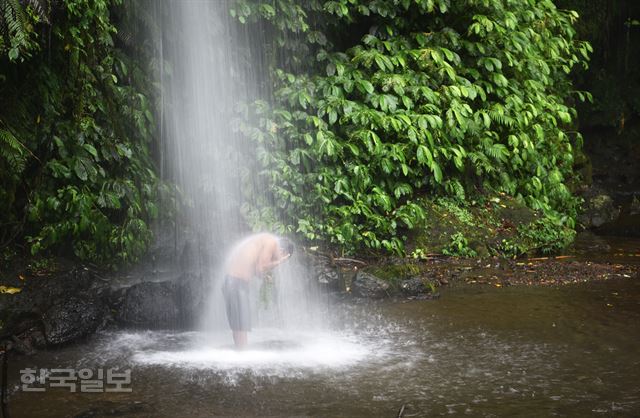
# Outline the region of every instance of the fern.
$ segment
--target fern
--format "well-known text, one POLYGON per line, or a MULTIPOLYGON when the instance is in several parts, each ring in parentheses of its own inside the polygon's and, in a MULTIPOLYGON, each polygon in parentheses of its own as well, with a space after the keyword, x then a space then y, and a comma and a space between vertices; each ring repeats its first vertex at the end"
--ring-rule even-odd
MULTIPOLYGON (((36 48, 37 44, 34 40, 35 34, 31 20, 24 8, 18 0, 4 0, 0 2, 0 54, 7 54, 10 60, 15 61, 21 56, 26 57, 30 56, 32 50, 36 48)), ((41 0, 26 0, 27 5, 39 19, 48 22, 48 18, 41 0)))
POLYGON ((0 150, 2 151, 0 154, 7 162, 14 176, 19 176, 24 170, 26 161, 24 147, 16 137, 9 131, 5 129, 0 129, 0 150))

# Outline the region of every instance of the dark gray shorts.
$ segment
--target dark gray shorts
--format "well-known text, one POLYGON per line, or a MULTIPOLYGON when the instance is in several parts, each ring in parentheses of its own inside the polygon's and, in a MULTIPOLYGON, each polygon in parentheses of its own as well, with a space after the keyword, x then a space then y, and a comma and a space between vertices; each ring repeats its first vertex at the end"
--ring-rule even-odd
POLYGON ((233 331, 251 331, 251 316, 249 292, 249 283, 245 280, 226 275, 224 281, 222 289, 225 301, 227 317, 230 327, 233 331))

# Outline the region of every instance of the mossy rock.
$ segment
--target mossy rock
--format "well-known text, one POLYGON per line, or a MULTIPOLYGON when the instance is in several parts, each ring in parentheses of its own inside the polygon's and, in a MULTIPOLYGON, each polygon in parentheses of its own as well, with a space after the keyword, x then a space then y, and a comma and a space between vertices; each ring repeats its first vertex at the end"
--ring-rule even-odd
POLYGON ((364 271, 391 283, 397 283, 404 279, 420 276, 423 272, 420 266, 416 263, 408 261, 399 261, 397 264, 392 262, 387 264, 370 266, 365 268, 364 271))
POLYGON ((381 264, 371 265, 362 270, 379 278, 390 284, 390 291, 397 294, 403 292, 403 285, 406 281, 415 279, 426 280, 427 272, 424 264, 417 260, 407 259, 391 258, 386 260, 381 264))
POLYGON ((454 255, 475 255, 481 257, 487 257, 494 253, 501 240, 516 235, 518 225, 532 222, 537 219, 536 213, 515 199, 503 196, 486 199, 473 205, 461 205, 445 199, 429 200, 425 199, 421 202, 427 214, 426 220, 411 231, 408 241, 407 249, 409 254, 420 255, 435 253, 446 253, 454 255))
POLYGON ((498 206, 498 212, 497 214, 504 224, 505 222, 516 227, 523 224, 527 224, 535 221, 538 217, 537 213, 514 198, 501 198, 501 202, 498 206))
POLYGON ((503 195, 483 199, 472 205, 462 205, 446 199, 425 199, 421 201, 427 215, 425 221, 418 225, 410 232, 407 245, 407 252, 417 258, 431 254, 439 254, 486 257, 493 255, 511 256, 531 253, 555 251, 567 245, 573 237, 573 231, 552 225, 552 220, 545 218, 539 213, 531 209, 515 198, 503 195))
POLYGON ((585 200, 583 207, 583 211, 579 217, 579 222, 586 228, 596 228, 608 223, 615 221, 619 216, 621 211, 612 198, 601 189, 593 187, 583 196, 585 200))
POLYGON ((431 278, 428 271, 423 263, 417 260, 397 259, 390 259, 381 264, 366 267, 362 272, 367 275, 373 276, 388 283, 389 287, 385 291, 390 295, 418 296, 419 295, 435 294, 438 287, 439 283, 435 278, 431 278))

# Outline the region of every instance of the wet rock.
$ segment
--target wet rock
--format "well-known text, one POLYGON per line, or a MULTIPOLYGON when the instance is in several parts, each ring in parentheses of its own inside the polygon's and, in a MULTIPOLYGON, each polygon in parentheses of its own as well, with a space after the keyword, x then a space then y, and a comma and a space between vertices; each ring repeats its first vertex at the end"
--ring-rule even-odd
POLYGON ((184 244, 179 260, 180 266, 180 270, 188 274, 194 274, 198 273, 198 269, 201 265, 201 261, 198 256, 195 245, 189 241, 184 244))
POLYGON ((389 290, 390 286, 389 283, 369 273, 362 272, 358 272, 352 283, 351 288, 352 294, 358 297, 361 297, 375 299, 383 298, 389 296, 389 290))
POLYGON ((413 278, 407 279, 400 282, 400 289, 403 294, 410 296, 415 296, 424 294, 429 293, 434 293, 435 285, 426 278, 422 277, 415 277, 413 278))
MULTIPOLYGON (((310 271, 313 278, 323 289, 334 292, 335 291, 344 291, 344 273, 346 269, 341 268, 335 265, 329 257, 306 253, 300 256, 300 260, 307 270, 310 271)), ((349 273, 351 273, 352 269, 349 269, 349 273)))
POLYGON ((207 298, 210 293, 210 284, 199 275, 186 273, 178 279, 177 285, 178 287, 178 308, 180 312, 180 324, 185 327, 193 327, 204 310, 207 302, 207 298))
POLYGON ((78 339, 92 334, 104 323, 106 311, 105 306, 101 301, 96 300, 76 298, 72 297, 65 300, 53 306, 44 313, 42 320, 44 327, 44 332, 47 345, 59 345, 68 343, 78 339))
POLYGON ((322 265, 316 272, 316 276, 318 284, 324 285, 331 288, 338 288, 341 278, 338 269, 335 268, 328 265, 322 265))
POLYGON ((27 329, 16 335, 13 335, 9 344, 9 349, 14 350, 22 354, 29 355, 35 353, 37 347, 43 347, 47 345, 46 338, 41 328, 40 324, 39 324, 27 329))
POLYGON ((599 227, 607 223, 613 222, 620 216, 620 208, 615 204, 613 199, 602 190, 594 187, 588 191, 582 196, 585 200, 583 207, 583 212, 579 218, 579 222, 587 229, 599 227))
POLYGON ((517 201, 507 197, 503 197, 499 202, 504 205, 504 207, 500 206, 499 213, 501 218, 513 227, 522 224, 527 224, 536 221, 536 212, 517 201))
POLYGON ((629 207, 629 215, 640 215, 640 196, 635 195, 637 196, 634 196, 631 203, 629 207))
POLYGON ((29 354, 36 348, 66 344, 90 335, 108 321, 109 315, 105 298, 108 286, 95 270, 84 266, 70 266, 63 260, 49 271, 27 270, 14 274, 22 279, 14 285, 21 288, 21 292, 12 295, 4 294, 0 295, 0 340, 7 342, 18 352, 29 354))
POLYGON ((116 313, 117 320, 123 324, 130 326, 155 328, 174 327, 180 323, 181 317, 181 313, 179 308, 180 296, 180 289, 174 282, 144 282, 131 286, 123 291, 123 297, 120 305, 116 313))
POLYGON ((165 243, 162 245, 158 245, 150 250, 138 263, 114 276, 120 281, 127 284, 138 280, 153 282, 166 281, 175 279, 181 272, 176 268, 178 264, 176 262, 177 258, 174 246, 165 243))

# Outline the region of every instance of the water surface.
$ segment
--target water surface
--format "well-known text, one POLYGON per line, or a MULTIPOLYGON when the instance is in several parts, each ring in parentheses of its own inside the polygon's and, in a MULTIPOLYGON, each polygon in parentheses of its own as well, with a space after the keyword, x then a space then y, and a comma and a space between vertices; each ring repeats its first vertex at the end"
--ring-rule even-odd
POLYGON ((9 375, 13 385, 18 385, 18 368, 33 367, 105 368, 112 366, 132 369, 132 393, 71 393, 65 388, 49 388, 43 393, 14 392, 10 398, 12 417, 78 417, 101 416, 158 417, 230 415, 323 416, 396 416, 400 407, 405 404, 405 416, 467 415, 472 416, 637 416, 640 412, 640 362, 637 349, 640 338, 640 279, 619 279, 558 288, 494 288, 483 285, 445 290, 438 301, 392 301, 332 306, 332 329, 288 331, 273 329, 256 330, 251 334, 252 346, 245 352, 233 351, 228 334, 211 335, 195 332, 129 331, 104 334, 82 345, 40 353, 34 357, 13 359, 9 375))

